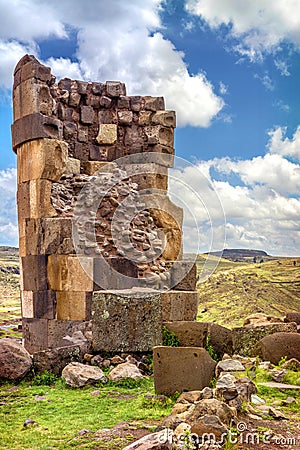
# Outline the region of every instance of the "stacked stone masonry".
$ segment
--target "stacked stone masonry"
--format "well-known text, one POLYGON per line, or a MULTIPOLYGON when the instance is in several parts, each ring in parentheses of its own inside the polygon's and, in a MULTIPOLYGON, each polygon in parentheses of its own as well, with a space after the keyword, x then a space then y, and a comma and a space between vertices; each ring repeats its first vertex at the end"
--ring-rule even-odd
POLYGON ((116 351, 144 351, 162 343, 162 321, 195 320, 197 311, 196 276, 195 265, 182 260, 182 210, 171 202, 168 196, 168 168, 173 167, 175 112, 165 110, 163 97, 127 96, 124 83, 109 81, 105 83, 76 81, 65 78, 57 83, 49 68, 42 65, 32 56, 26 55, 19 61, 14 73, 12 142, 18 161, 18 192, 19 244, 21 264, 21 287, 24 345, 31 353, 45 349, 70 345, 74 332, 79 329, 84 333, 92 332, 94 349, 116 351), (119 326, 112 311, 106 316, 104 312, 110 310, 108 299, 119 313, 119 326), (112 328, 120 326, 122 320, 123 335, 118 337, 111 332, 112 328), (133 320, 133 310, 137 315, 133 320))

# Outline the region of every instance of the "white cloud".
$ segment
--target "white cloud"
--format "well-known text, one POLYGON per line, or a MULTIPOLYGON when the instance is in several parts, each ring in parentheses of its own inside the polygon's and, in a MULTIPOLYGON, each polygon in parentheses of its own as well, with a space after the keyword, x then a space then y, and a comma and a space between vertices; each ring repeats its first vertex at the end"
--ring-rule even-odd
POLYGON ((207 161, 199 161, 193 166, 185 167, 182 173, 171 172, 185 181, 188 188, 184 189, 170 183, 171 189, 175 190, 177 196, 176 203, 181 198, 181 205, 184 209, 185 221, 184 247, 185 251, 196 252, 198 245, 201 251, 209 251, 213 236, 213 248, 217 250, 224 248, 224 234, 226 230, 226 247, 231 248, 250 248, 264 250, 274 255, 283 255, 300 256, 300 165, 285 158, 286 155, 299 155, 300 125, 291 140, 283 137, 283 130, 279 128, 270 133, 270 140, 267 147, 268 151, 265 155, 246 160, 237 161, 229 158, 217 158, 207 161), (223 219, 223 209, 226 217, 226 226, 223 219), (231 182, 233 174, 235 178, 235 183, 231 182))
POLYGON ((1 17, 0 22, 0 37, 3 43, 3 54, 9 54, 8 61, 2 68, 2 84, 9 88, 11 84, 11 75, 13 67, 21 56, 28 51, 38 56, 38 42, 53 37, 68 39, 68 28, 77 31, 77 48, 76 52, 77 62, 72 62, 67 58, 49 59, 46 64, 51 65, 53 73, 59 77, 66 76, 91 80, 120 80, 126 82, 129 95, 164 95, 167 108, 177 110, 178 126, 189 125, 207 127, 224 106, 224 101, 214 92, 214 88, 203 73, 190 74, 182 52, 177 51, 172 42, 164 38, 159 12, 163 5, 163 0, 129 0, 125 2, 121 0, 112 0, 108 2, 93 0, 86 2, 70 0, 59 1, 33 0, 14 0, 12 5, 0 0, 1 17))
POLYGON ((192 14, 198 16, 208 24, 213 29, 217 29, 225 24, 229 29, 229 34, 232 38, 240 40, 235 48, 241 55, 246 56, 251 60, 261 60, 265 53, 272 53, 278 50, 283 42, 288 42, 294 44, 298 49, 300 46, 300 4, 299 0, 242 0, 186 0, 186 9, 192 14))
POLYGON ((13 82, 13 73, 16 63, 24 54, 29 53, 36 53, 36 48, 33 44, 25 45, 15 40, 7 42, 1 40, 1 30, 0 33, 0 89, 11 89, 13 82))
POLYGON ((0 170, 0 197, 2 200, 0 204, 0 245, 10 245, 17 246, 18 244, 17 212, 16 211, 16 187, 17 169, 8 169, 6 170, 0 170))
POLYGON ((273 80, 272 80, 268 74, 269 73, 266 73, 262 76, 261 76, 257 74, 254 75, 254 78, 259 79, 262 83, 266 90, 270 91, 274 91, 275 88, 273 80))
POLYGON ((270 141, 268 146, 270 153, 277 154, 285 156, 289 156, 300 162, 300 126, 298 126, 292 138, 284 137, 287 131, 287 128, 278 127, 273 130, 269 131, 270 141))

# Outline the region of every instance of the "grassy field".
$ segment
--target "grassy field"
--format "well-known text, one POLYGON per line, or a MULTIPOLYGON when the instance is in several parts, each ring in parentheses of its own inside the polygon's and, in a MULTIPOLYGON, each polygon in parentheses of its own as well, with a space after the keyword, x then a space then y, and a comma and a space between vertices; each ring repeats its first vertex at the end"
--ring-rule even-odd
MULTIPOLYGON (((239 326, 243 324, 243 320, 250 314, 260 312, 282 318, 288 311, 300 311, 300 258, 276 260, 254 264, 240 263, 221 259, 216 270, 207 281, 198 283, 198 289, 200 298, 198 320, 203 321, 213 321, 228 327, 239 326)), ((204 262, 203 258, 199 258, 197 263, 199 272, 201 272, 204 262)))
POLYGON ((21 314, 20 294, 19 290, 20 282, 20 277, 18 273, 19 267, 19 258, 17 252, 12 249, 11 251, 4 251, 0 249, 0 337, 13 336, 20 337, 21 335, 20 330, 18 330, 18 325, 20 324, 21 314))

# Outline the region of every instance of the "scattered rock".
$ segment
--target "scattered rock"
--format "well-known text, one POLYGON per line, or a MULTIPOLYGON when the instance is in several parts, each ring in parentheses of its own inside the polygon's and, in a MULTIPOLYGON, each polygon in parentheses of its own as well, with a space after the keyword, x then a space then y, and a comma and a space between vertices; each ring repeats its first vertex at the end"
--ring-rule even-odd
POLYGON ((85 365, 77 362, 74 362, 69 364, 64 368, 62 372, 62 376, 65 380, 68 385, 72 387, 80 387, 96 382, 100 381, 104 383, 107 382, 107 378, 101 369, 97 367, 85 365))
MULTIPOLYGON (((285 357, 288 359, 296 358, 294 359, 300 360, 300 334, 293 332, 277 332, 266 337, 260 340, 257 347, 257 351, 263 360, 267 360, 274 364, 278 364, 281 359, 285 357)), ((292 324, 285 324, 288 325, 294 325, 292 324)))
POLYGON ((236 360, 230 359, 219 361, 216 367, 216 376, 219 376, 221 372, 232 372, 245 371, 245 368, 241 362, 236 360))
POLYGON ((265 404, 265 401, 258 396, 254 394, 252 394, 251 397, 251 403, 254 405, 261 405, 265 404))
POLYGON ((93 391, 89 394, 92 396, 99 396, 100 394, 100 390, 96 390, 94 391, 93 391))
POLYGON ((277 317, 270 316, 262 313, 256 313, 247 317, 244 321, 244 327, 253 327, 267 324, 272 323, 283 322, 283 320, 277 317))
POLYGON ((179 397, 177 401, 177 403, 186 403, 186 402, 190 403, 194 403, 198 401, 203 398, 202 395, 202 391, 196 390, 198 391, 195 391, 183 392, 179 397))
POLYGON ((286 400, 283 400, 282 403, 283 406, 287 406, 291 404, 296 403, 296 399, 293 397, 287 397, 286 400))
POLYGON ((35 421, 30 418, 29 418, 25 420, 23 426, 26 427, 27 427, 36 423, 36 421, 35 421))
POLYGON ((89 433, 91 433, 91 431, 86 429, 83 429, 79 431, 77 435, 79 437, 83 436, 89 433))
POLYGON ((197 434, 200 438, 205 435, 213 434, 216 438, 216 440, 220 440, 222 436, 225 438, 227 434, 228 430, 220 420, 218 416, 214 415, 205 415, 199 419, 196 423, 192 425, 191 429, 192 433, 197 434))
POLYGON ((117 365, 109 374, 109 378, 113 381, 119 381, 123 379, 129 378, 134 379, 134 380, 143 378, 143 376, 139 369, 138 369, 136 365, 135 365, 131 363, 128 362, 117 365))
POLYGON ((299 360, 295 358, 292 358, 286 361, 286 362, 281 365, 282 369, 285 369, 293 371, 299 371, 300 369, 300 362, 299 360))
POLYGON ((0 340, 0 359, 1 363, 0 368, 0 378, 11 380, 16 380, 21 378, 25 376, 29 371, 32 365, 32 360, 29 354, 22 345, 13 339, 8 338, 4 338, 0 340))
POLYGON ((270 361, 262 361, 264 362, 260 362, 258 366, 260 369, 264 370, 268 370, 273 367, 273 366, 270 361))
POLYGON ((288 420, 281 411, 276 409, 272 407, 269 407, 269 415, 272 417, 276 420, 288 420))
POLYGON ((210 415, 218 416, 222 423, 226 425, 230 425, 230 423, 234 416, 232 409, 225 403, 220 401, 216 399, 205 399, 192 406, 186 415, 186 422, 193 424, 197 423, 201 417, 207 415, 212 416, 210 415))
POLYGON ((117 355, 113 357, 113 359, 112 357, 110 361, 112 365, 116 365, 124 363, 125 361, 124 359, 117 355))
POLYGON ((47 401, 47 400, 45 396, 36 395, 34 398, 34 401, 47 401))
POLYGON ((163 430, 158 432, 147 435, 127 446, 123 450, 172 450, 172 433, 168 430, 163 430))
POLYGON ((281 383, 283 381, 284 377, 287 373, 289 371, 282 369, 273 369, 268 372, 271 376, 273 381, 281 383))

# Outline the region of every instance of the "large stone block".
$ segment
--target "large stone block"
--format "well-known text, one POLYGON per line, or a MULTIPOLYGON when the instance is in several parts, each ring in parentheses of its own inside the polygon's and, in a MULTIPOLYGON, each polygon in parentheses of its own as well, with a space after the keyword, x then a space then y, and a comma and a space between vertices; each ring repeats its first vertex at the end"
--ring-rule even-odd
POLYGON ((64 141, 60 141, 53 139, 39 139, 37 140, 30 141, 21 145, 18 150, 18 183, 42 178, 54 181, 58 181, 64 172, 65 172, 68 152, 68 146, 64 141))
POLYGON ((171 111, 167 110, 168 111, 158 111, 152 116, 151 120, 151 124, 156 125, 161 125, 167 127, 171 127, 175 128, 176 126, 176 118, 175 111, 171 111))
POLYGON ((172 128, 164 127, 160 125, 157 125, 153 126, 145 127, 145 134, 149 145, 161 144, 161 145, 173 148, 174 144, 174 132, 172 128))
POLYGON ((56 294, 56 300, 57 304, 56 306, 57 316, 56 316, 58 320, 91 320, 91 304, 92 294, 89 292, 81 292, 61 291, 57 291, 56 294))
POLYGON ((208 324, 194 321, 177 321, 173 322, 165 322, 164 324, 168 330, 170 332, 175 334, 179 341, 180 346, 187 347, 205 347, 207 342, 208 330, 208 324))
POLYGON ((47 257, 44 255, 36 255, 34 256, 26 256, 21 258, 21 276, 22 280, 21 284, 24 291, 48 291, 47 278, 47 272, 46 268, 47 264, 47 257))
POLYGON ((26 251, 28 255, 47 254, 69 254, 74 253, 74 250, 72 236, 72 219, 68 218, 43 218, 41 219, 27 219, 25 222, 26 225, 25 230, 25 241, 26 251))
POLYGON ((53 206, 51 202, 51 191, 52 185, 51 181, 44 179, 35 179, 21 184, 27 184, 28 182, 29 188, 30 210, 30 218, 49 218, 56 217, 57 213, 53 206))
POLYGON ((161 302, 160 295, 145 291, 143 297, 140 291, 128 290, 124 291, 107 292, 109 291, 95 292, 93 295, 93 315, 92 324, 93 346, 94 350, 99 351, 133 352, 150 351, 156 345, 162 344, 162 321, 161 302))
POLYGON ((23 343, 26 350, 31 354, 48 348, 48 328, 47 330, 48 323, 48 319, 42 319, 22 318, 22 325, 23 343))
POLYGON ((85 161, 82 165, 83 169, 85 174, 89 175, 93 175, 102 169, 108 164, 107 161, 85 161))
POLYGON ((50 138, 55 139, 62 140, 63 136, 63 127, 61 121, 53 117, 46 116, 40 113, 35 113, 23 117, 15 121, 12 127, 12 143, 14 151, 17 151, 18 147, 22 144, 28 141, 43 138, 50 138))
POLYGON ((99 129, 98 136, 97 134, 96 141, 101 145, 112 145, 116 143, 117 139, 117 125, 115 124, 100 124, 99 129))
POLYGON ((67 347, 71 345, 80 345, 82 352, 86 353, 90 353, 91 349, 91 343, 86 337, 87 331, 90 331, 91 326, 90 321, 66 320, 48 320, 47 324, 48 336, 48 348, 67 347))
POLYGON ((25 116, 36 113, 41 113, 50 116, 52 115, 53 105, 53 99, 50 93, 50 89, 46 84, 35 79, 31 78, 23 81, 17 86, 15 88, 13 92, 14 112, 14 120, 17 120, 25 116))
POLYGON ((36 352, 33 355, 34 373, 42 373, 46 371, 53 373, 60 376, 64 367, 71 362, 76 361, 83 362, 83 353, 79 345, 70 345, 72 346, 61 347, 44 350, 36 352))
POLYGON ((183 321, 192 321, 196 320, 198 308, 198 304, 199 298, 198 293, 194 291, 169 291, 161 293, 162 309, 163 322, 183 321))
POLYGON ((28 318, 54 319, 56 314, 56 299, 55 292, 47 290, 48 291, 21 291, 22 318, 28 318))
POLYGON ((112 257, 105 260, 102 258, 94 258, 94 290, 116 290, 129 289, 138 285, 138 268, 134 263, 126 258, 120 257, 112 257))
POLYGON ((174 261, 170 270, 171 274, 171 283, 172 289, 177 290, 195 290, 197 282, 197 267, 194 261, 188 261, 178 260, 174 261))
POLYGON ((259 341, 255 350, 258 355, 262 357, 264 361, 269 361, 273 364, 277 365, 282 358, 286 358, 288 360, 294 358, 300 361, 300 334, 295 332, 279 332, 266 336, 259 341))
POLYGON ((255 356, 256 352, 255 348, 257 343, 263 338, 268 335, 276 333, 289 332, 297 332, 297 327, 296 323, 275 323, 266 325, 258 326, 252 328, 242 327, 233 329, 232 332, 233 349, 234 353, 244 356, 255 356))
POLYGON ((154 379, 155 390, 157 394, 172 395, 177 392, 200 390, 210 385, 212 378, 213 380, 216 363, 210 356, 206 350, 202 348, 192 347, 172 347, 158 346, 153 349, 154 379))
POLYGON ((153 189, 157 189, 167 191, 168 187, 168 168, 155 163, 146 163, 144 164, 130 164, 125 166, 125 169, 133 182, 138 184, 139 190, 153 189))
POLYGON ((56 291, 91 292, 93 291, 93 258, 87 257, 78 257, 74 255, 63 255, 53 254, 48 257, 47 270, 49 288, 56 291))

